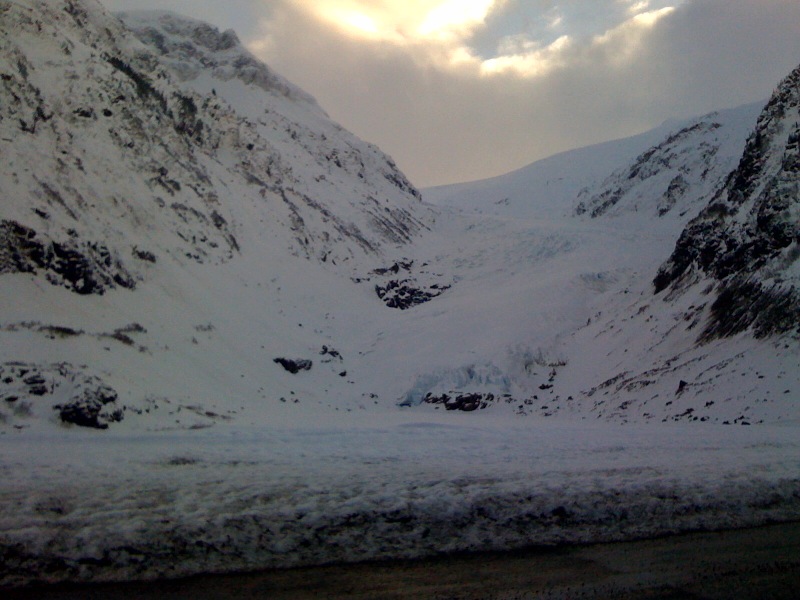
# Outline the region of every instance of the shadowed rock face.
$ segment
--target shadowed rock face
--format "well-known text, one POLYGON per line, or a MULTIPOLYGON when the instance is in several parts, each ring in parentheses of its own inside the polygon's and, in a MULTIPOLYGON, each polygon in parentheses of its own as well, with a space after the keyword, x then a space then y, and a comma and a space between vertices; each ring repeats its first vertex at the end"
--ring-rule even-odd
POLYGON ((310 371, 314 363, 310 360, 301 358, 295 359, 289 359, 280 357, 274 359, 273 363, 279 364, 287 371, 292 374, 296 374, 302 371, 310 371))
POLYGON ((764 109, 750 138, 737 168, 705 209, 683 231, 669 260, 662 265, 654 281, 655 291, 659 292, 668 288, 679 289, 682 283, 708 277, 718 285, 718 296, 712 310, 711 321, 701 336, 703 340, 732 335, 751 328, 758 338, 800 329, 800 294, 797 289, 800 278, 797 262, 800 257, 800 66, 780 84, 764 109))
POLYGON ((136 286, 133 278, 105 245, 96 243, 80 243, 73 240, 63 243, 39 239, 37 232, 14 221, 1 221, 0 226, 0 273, 43 273, 49 282, 55 285, 60 285, 79 294, 103 294, 105 290, 119 286, 130 290, 136 286))

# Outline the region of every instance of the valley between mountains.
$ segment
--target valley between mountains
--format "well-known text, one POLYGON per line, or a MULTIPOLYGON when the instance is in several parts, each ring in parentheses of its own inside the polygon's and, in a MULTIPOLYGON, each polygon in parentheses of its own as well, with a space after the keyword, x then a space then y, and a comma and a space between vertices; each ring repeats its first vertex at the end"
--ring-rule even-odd
POLYGON ((689 530, 746 526, 800 518, 800 120, 800 67, 778 84, 769 100, 665 125, 638 136, 563 153, 494 179, 418 191, 385 153, 335 124, 313 98, 249 54, 233 32, 164 11, 111 15, 95 0, 16 0, 0 4, 0 368, 0 584, 138 579, 565 543, 621 540, 689 530))

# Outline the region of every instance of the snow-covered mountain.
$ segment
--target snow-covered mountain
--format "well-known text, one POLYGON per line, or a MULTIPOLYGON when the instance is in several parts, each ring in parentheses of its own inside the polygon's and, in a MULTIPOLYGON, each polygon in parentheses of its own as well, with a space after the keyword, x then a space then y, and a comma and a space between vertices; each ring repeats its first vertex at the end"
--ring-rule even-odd
MULTIPOLYGON (((233 220, 244 221, 243 206, 255 204, 253 211, 269 217, 272 235, 283 235, 293 252, 322 261, 344 262, 356 255, 379 254, 383 246, 408 242, 423 225, 418 218, 427 216, 415 198, 418 194, 387 157, 330 121, 311 98, 258 63, 239 44, 232 32, 222 34, 206 25, 166 15, 151 15, 152 24, 166 27, 155 48, 168 54, 162 60, 140 44, 118 20, 89 3, 13 3, 4 8, 4 25, 16 35, 4 37, 4 131, 7 194, 26 200, 4 205, 4 220, 25 228, 24 233, 5 226, 7 240, 27 236, 40 245, 55 243, 72 248, 93 268, 77 289, 78 274, 69 274, 64 284, 86 294, 116 286, 133 287, 161 252, 197 262, 224 262, 240 251, 233 220), (207 66, 204 81, 189 80, 202 63, 207 66), (93 235, 101 245, 126 245, 118 248, 92 249, 93 235), (243 196, 239 202, 222 202, 219 195, 243 196), (246 193, 231 189, 246 184, 246 193)), ((17 270, 39 269, 64 278, 56 263, 36 266, 29 260, 17 270)), ((142 34, 157 35, 154 28, 142 34)))
MULTIPOLYGON (((651 283, 682 229, 714 197, 741 156, 760 107, 752 105, 665 125, 640 136, 561 154, 500 178, 425 191, 428 205, 386 155, 334 124, 310 96, 249 55, 232 32, 162 11, 109 16, 96 1, 77 2, 17 2, 4 6, 3 25, 15 34, 3 37, 3 186, 1 268, 4 421, 15 428, 63 421, 98 427, 203 427, 226 421, 315 418, 337 411, 490 409, 497 414, 645 420, 696 415, 692 391, 725 395, 728 402, 712 402, 700 418, 720 422, 739 419, 753 394, 793 395, 797 381, 753 376, 753 384, 730 401, 733 365, 707 385, 702 372, 737 355, 747 363, 760 342, 725 340, 697 370, 675 366, 676 357, 709 352, 695 343, 711 303, 672 292, 667 303, 654 296, 651 283), (673 400, 653 412, 638 389, 646 385, 659 398, 680 388, 687 406, 673 400), (674 328, 672 312, 686 319, 690 332, 674 328), (597 404, 597 388, 612 398, 597 404)), ((761 406, 755 421, 792 417, 791 403, 761 406)), ((791 378, 796 345, 790 343, 784 359, 766 361, 791 378)), ((791 98, 784 93, 770 103, 773 113, 791 98)), ((782 144, 792 146, 793 134, 782 124, 782 144)))
POLYGON ((699 212, 698 200, 733 169, 741 154, 744 143, 764 103, 756 103, 732 109, 718 111, 695 119, 666 122, 655 129, 626 139, 616 140, 558 154, 505 175, 481 181, 428 188, 424 191, 426 200, 438 206, 452 206, 480 214, 521 218, 551 219, 567 217, 574 212, 588 216, 619 215, 640 210, 664 217, 669 212, 677 221, 686 223, 686 210, 699 212))
POLYGON ((800 294, 796 289, 800 281, 800 135, 800 67, 782 81, 759 117, 738 165, 699 216, 691 221, 680 237, 670 258, 661 268, 654 282, 657 292, 669 287, 676 293, 691 285, 711 281, 716 287, 716 299, 711 308, 711 318, 701 336, 705 339, 732 336, 751 328, 758 338, 790 332, 800 333, 800 294))
POLYGON ((671 214, 674 219, 684 223, 702 208, 704 200, 719 187, 719 183, 732 169, 741 155, 743 144, 762 105, 753 104, 729 110, 711 113, 672 130, 663 139, 637 156, 630 164, 616 170, 599 185, 586 188, 580 193, 576 214, 586 214, 593 218, 605 215, 611 216, 640 211, 651 217, 664 218, 671 214))
MULTIPOLYGON (((403 249, 432 223, 433 213, 388 156, 334 124, 308 95, 268 70, 241 46, 232 32, 222 33, 200 22, 161 13, 128 18, 150 48, 94 0, 67 2, 22 0, 2 5, 0 140, 4 159, 0 176, 4 201, 0 207, 0 257, 5 418, 24 428, 28 413, 67 417, 77 404, 90 413, 76 420, 97 426, 121 418, 124 407, 144 412, 154 396, 171 396, 177 387, 197 385, 203 397, 218 397, 232 382, 211 393, 209 364, 238 363, 224 348, 254 356, 235 340, 263 337, 254 349, 275 347, 257 369, 280 369, 271 359, 308 347, 307 334, 258 330, 290 308, 302 313, 320 311, 320 320, 342 297, 366 295, 350 281, 402 259, 403 249), (221 334, 213 323, 220 314, 238 316, 244 325, 221 334), (283 300, 279 273, 285 269, 300 287, 283 300), (208 354, 197 353, 198 337, 212 339, 227 338, 208 354), (298 298, 313 293, 316 284, 330 295, 307 307, 298 298), (249 306, 236 294, 264 285, 260 299, 253 289, 249 306), (180 356, 180 366, 157 356, 162 352, 180 356), (160 369, 172 392, 155 384, 160 369)), ((251 393, 269 385, 262 374, 251 393)), ((319 336, 312 346, 318 351, 328 339, 319 336)), ((381 306, 372 289, 366 296, 381 306)))
POLYGON ((248 54, 233 33, 163 11, 110 16, 96 0, 16 0, 0 3, 0 398, 0 586, 43 581, 131 579, 570 542, 616 540, 694 529, 752 525, 799 516, 797 427, 800 392, 798 325, 798 71, 783 82, 758 118, 760 106, 748 106, 661 126, 652 132, 551 157, 503 177, 428 190, 421 196, 384 153, 334 124, 312 98, 248 54))
MULTIPOLYGON (((687 421, 749 424, 795 419, 799 389, 796 298, 793 286, 796 276, 797 183, 793 162, 797 122, 796 73, 781 85, 764 109, 762 103, 721 111, 681 123, 669 123, 644 135, 561 154, 490 180, 424 190, 424 197, 433 203, 518 223, 528 220, 551 234, 564 236, 564 246, 550 258, 550 269, 560 274, 560 303, 584 299, 570 330, 540 327, 538 349, 529 344, 525 372, 538 372, 517 412, 542 416, 569 415, 623 421, 687 421)), ((537 291, 538 314, 546 294, 537 291)), ((552 280, 545 289, 552 294, 552 280)))
POLYGON ((706 421, 748 424, 796 418, 800 321, 797 294, 800 190, 797 163, 797 139, 800 123, 798 82, 800 71, 796 70, 781 83, 756 120, 735 168, 704 196, 703 210, 685 226, 670 256, 653 275, 653 283, 640 288, 640 296, 621 309, 608 311, 576 338, 587 344, 588 338, 609 344, 602 375, 586 396, 594 396, 598 413, 619 418, 706 421))
MULTIPOLYGON (((179 85, 204 97, 220 97, 269 144, 265 147, 278 154, 288 170, 278 176, 279 187, 291 197, 284 201, 292 206, 292 226, 297 229, 295 237, 307 253, 323 261, 346 261, 356 252, 379 253, 385 245, 408 243, 425 224, 420 220, 431 217, 418 201, 419 193, 397 168, 393 161, 376 147, 357 138, 329 119, 309 95, 273 72, 244 49, 233 31, 220 32, 207 24, 164 12, 142 12, 117 15, 150 49, 158 52, 160 61, 179 79, 179 85)), ((258 155, 263 148, 248 148, 248 153, 258 155)))

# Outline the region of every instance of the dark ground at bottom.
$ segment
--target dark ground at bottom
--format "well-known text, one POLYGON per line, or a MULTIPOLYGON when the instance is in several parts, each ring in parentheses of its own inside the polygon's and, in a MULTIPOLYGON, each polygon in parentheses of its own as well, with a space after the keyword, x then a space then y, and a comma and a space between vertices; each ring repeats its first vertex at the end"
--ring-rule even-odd
POLYGON ((198 576, 182 580, 42 587, 0 591, 6 600, 117 600, 182 599, 203 600, 229 598, 284 600, 326 599, 391 600, 439 600, 614 599, 795 600, 800 597, 800 522, 732 531, 690 534, 631 542, 445 557, 413 561, 397 561, 307 568, 215 576, 198 576))

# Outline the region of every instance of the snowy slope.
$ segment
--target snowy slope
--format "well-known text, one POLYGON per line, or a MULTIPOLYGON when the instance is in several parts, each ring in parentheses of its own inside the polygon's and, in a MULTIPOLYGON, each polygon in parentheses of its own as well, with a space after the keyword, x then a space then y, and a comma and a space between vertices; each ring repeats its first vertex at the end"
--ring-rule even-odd
POLYGON ((289 175, 282 173, 282 187, 292 193, 303 234, 320 260, 347 260, 349 252, 336 249, 336 237, 357 241, 368 252, 379 252, 384 245, 408 243, 430 215, 411 196, 417 199, 420 195, 390 159, 376 147, 357 138, 329 119, 309 95, 270 70, 251 55, 240 43, 232 31, 220 32, 207 24, 169 13, 144 11, 117 15, 150 49, 158 52, 162 63, 178 76, 182 87, 202 95, 221 98, 251 125, 288 166, 289 175))
POLYGON ((588 215, 594 218, 604 215, 615 216, 630 212, 641 212, 650 217, 670 217, 682 223, 697 214, 707 200, 737 163, 741 156, 745 141, 763 105, 759 103, 709 114, 674 129, 661 141, 636 157, 631 164, 616 170, 597 187, 583 189, 575 213, 588 215))
POLYGON ((554 155, 507 174, 484 180, 426 188, 423 192, 425 200, 437 206, 448 206, 480 214, 521 218, 560 218, 569 215, 574 209, 578 195, 584 190, 591 189, 616 169, 625 165, 643 151, 655 144, 674 130, 675 124, 667 123, 658 129, 630 138, 603 143, 554 155))
MULTIPOLYGON (((275 383, 288 376, 274 358, 316 357, 331 340, 332 307, 355 312, 344 328, 353 329, 359 309, 386 310, 370 285, 356 286, 351 280, 401 259, 404 247, 432 223, 433 214, 387 156, 333 124, 311 99, 254 61, 232 38, 188 21, 155 14, 155 22, 179 23, 188 37, 199 26, 220 54, 219 63, 239 66, 209 74, 206 84, 220 87, 219 94, 197 92, 178 80, 193 64, 175 72, 163 63, 95 1, 79 2, 19 2, 3 5, 2 72, 2 192, 7 201, 0 208, 0 294, 3 298, 2 324, 3 416, 8 425, 21 427, 84 412, 83 424, 105 426, 170 402, 192 406, 196 418, 185 425, 212 424, 251 403, 260 409, 268 389, 271 403, 289 402, 297 382, 275 383)), ((324 387, 348 389, 340 359, 321 355, 326 374, 313 377, 312 396, 325 396, 324 387)), ((355 356, 348 334, 341 356, 355 356)), ((362 401, 359 392, 343 399, 348 406, 362 401)))
MULTIPOLYGON (((602 419, 622 422, 677 421, 743 424, 796 420, 800 382, 798 341, 782 336, 757 340, 740 328, 738 337, 698 343, 700 335, 710 324, 716 295, 703 278, 684 296, 675 291, 654 296, 653 279, 674 264, 675 258, 663 265, 682 229, 699 213, 686 232, 696 231, 692 244, 719 245, 704 214, 715 214, 714 207, 741 160, 748 165, 746 142, 758 122, 775 120, 761 115, 762 105, 748 105, 675 125, 671 131, 657 130, 646 135, 559 155, 497 179, 423 191, 425 199, 484 215, 496 214, 531 234, 531 241, 501 262, 506 269, 524 269, 542 285, 526 281, 526 289, 512 305, 521 309, 512 321, 520 331, 525 329, 524 310, 539 319, 537 330, 528 329, 527 342, 516 347, 525 372, 505 362, 504 373, 517 372, 513 380, 524 385, 513 396, 518 415, 602 419), (537 268, 529 256, 536 242, 548 236, 562 240, 561 248, 537 268), (592 171, 593 165, 616 163, 603 177, 592 171), (573 317, 559 329, 553 310, 573 317), (572 165, 577 173, 573 180, 563 176, 572 165), (511 267, 517 257, 528 265, 511 267), (498 204, 498 196, 509 200, 498 204)), ((772 126, 781 136, 767 162, 776 166, 791 160, 791 132, 796 119, 791 96, 779 91, 777 97, 790 99, 785 109, 789 124, 772 126)), ((774 253, 772 277, 792 281, 792 244, 774 253)), ((797 320, 782 298, 776 298, 776 312, 796 327, 797 320)), ((688 233, 684 233, 673 256, 698 256, 702 250, 681 250, 688 233)), ((789 198, 787 175, 772 175, 789 198)), ((758 269, 758 263, 741 262, 743 274, 758 269)), ((773 98, 764 114, 775 113, 778 102, 773 98)), ((748 147, 767 136, 753 132, 748 147)), ((779 223, 797 223, 788 211, 779 223)), ((497 312, 513 315, 513 309, 505 306, 497 312)), ((508 278, 503 297, 510 296, 508 278)), ((481 216, 484 226, 492 220, 481 216)))
MULTIPOLYGON (((653 282, 690 219, 706 224, 711 199, 732 198, 731 181, 754 181, 769 199, 771 232, 779 234, 797 220, 792 208, 773 201, 795 185, 792 92, 773 100, 757 131, 741 164, 754 176, 726 178, 757 119, 752 106, 663 127, 642 136, 563 154, 500 179, 426 191, 427 205, 385 154, 332 123, 312 98, 251 57, 232 33, 162 11, 112 17, 94 0, 17 0, 0 5, 0 193, 0 465, 0 585, 37 580, 141 578, 466 550, 520 547, 526 544, 620 539, 698 528, 738 526, 798 517, 798 343, 789 331, 756 339, 749 330, 699 343, 720 285, 706 265, 695 261, 656 295, 653 282), (665 196, 680 173, 687 189, 659 219, 665 196), (618 199, 590 217, 612 195, 618 199)), ((758 264, 759 279, 794 276, 791 243, 758 264)), ((733 211, 724 231, 752 222, 733 211)), ((751 227, 724 237, 748 241, 751 227)))
MULTIPOLYGON (((686 225, 668 260, 654 269, 652 263, 623 287, 611 287, 583 327, 570 334, 561 353, 570 358, 544 397, 548 413, 569 412, 622 422, 675 421, 748 425, 796 419, 800 384, 797 304, 793 284, 796 279, 797 175, 794 164, 798 98, 795 72, 782 83, 749 129, 746 145, 736 154, 730 140, 744 139, 738 134, 719 144, 725 128, 714 115, 679 131, 641 155, 628 167, 619 169, 579 205, 579 213, 591 214, 596 222, 618 223, 624 231, 679 231, 686 225), (677 170, 682 182, 680 194, 672 195, 677 170), (730 171, 722 168, 738 155, 730 171), (699 137, 695 144, 686 144, 686 139, 699 137)), ((728 117, 749 114, 751 106, 728 113, 728 117)), ((726 127, 743 131, 733 118, 726 127)))
POLYGON ((691 190, 692 199, 681 197, 681 205, 673 212, 682 214, 733 168, 741 154, 744 144, 763 103, 756 103, 683 121, 669 121, 655 129, 630 138, 612 141, 555 155, 508 174, 480 181, 424 189, 424 199, 438 206, 451 206, 481 214, 523 218, 551 219, 565 217, 573 212, 605 214, 616 204, 611 214, 642 210, 658 214, 660 205, 648 206, 654 198, 665 198, 672 182, 680 175, 685 179, 684 192, 691 190))

